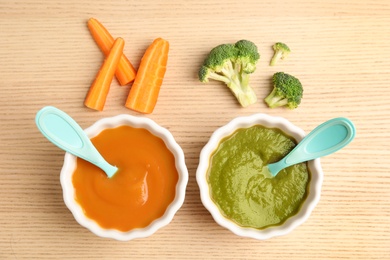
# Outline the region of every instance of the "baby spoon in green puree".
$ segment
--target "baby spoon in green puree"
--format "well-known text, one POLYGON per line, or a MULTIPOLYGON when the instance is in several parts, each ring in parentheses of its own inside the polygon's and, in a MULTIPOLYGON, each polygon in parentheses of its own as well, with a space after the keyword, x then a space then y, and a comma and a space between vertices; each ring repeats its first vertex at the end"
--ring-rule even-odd
POLYGON ((47 139, 60 148, 97 166, 103 170, 110 179, 115 174, 118 168, 109 164, 101 155, 97 150, 81 127, 66 113, 52 106, 46 106, 37 112, 35 120, 38 128, 47 139))
POLYGON ((272 177, 276 176, 278 172, 287 167, 298 163, 311 160, 328 155, 337 151, 344 147, 352 141, 355 136, 355 128, 353 124, 349 119, 340 117, 342 118, 335 118, 325 122, 318 126, 311 132, 288 154, 281 160, 275 163, 270 164, 263 168, 270 171, 264 173, 267 175, 272 175, 272 177))

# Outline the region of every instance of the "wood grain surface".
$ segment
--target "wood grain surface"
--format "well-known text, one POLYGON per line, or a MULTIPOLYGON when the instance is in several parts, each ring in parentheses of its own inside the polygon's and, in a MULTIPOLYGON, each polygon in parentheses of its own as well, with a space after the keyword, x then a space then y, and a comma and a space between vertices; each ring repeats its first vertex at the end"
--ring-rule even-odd
POLYGON ((389 0, 267 1, 203 1, 151 1, 78 1, 0 0, 0 259, 390 259, 390 61, 390 4, 389 0), (185 152, 189 178, 185 202, 170 224, 148 238, 125 242, 99 238, 78 224, 63 202, 59 176, 65 153, 45 139, 36 128, 34 118, 37 111, 45 105, 53 105, 67 112, 85 128, 100 118, 123 114, 149 117, 170 130, 185 152), (308 220, 288 235, 263 241, 239 237, 216 224, 201 202, 195 176, 200 152, 213 131, 238 116, 251 115, 255 112, 284 117, 308 132, 327 119, 342 116, 350 118, 357 126, 357 136, 351 144, 341 151, 321 159, 325 175, 320 202, 308 220), (103 112, 95 112, 83 106, 83 100, 104 57, 87 30, 86 22, 91 16, 99 19, 114 35, 125 39, 125 53, 136 68, 146 47, 158 36, 167 39, 171 45, 167 71, 154 114, 142 115, 123 107, 131 86, 120 87, 114 80, 103 112), (222 43, 233 42, 245 38, 256 43, 261 54, 257 69, 250 80, 260 100, 248 108, 241 108, 227 88, 218 82, 202 84, 197 80, 197 70, 211 48, 222 43), (299 77, 305 88, 302 105, 296 110, 268 109, 262 100, 271 90, 271 75, 278 71, 283 71, 299 77), (292 53, 287 60, 274 67, 267 65, 273 53, 271 45, 281 40, 290 46, 292 53))

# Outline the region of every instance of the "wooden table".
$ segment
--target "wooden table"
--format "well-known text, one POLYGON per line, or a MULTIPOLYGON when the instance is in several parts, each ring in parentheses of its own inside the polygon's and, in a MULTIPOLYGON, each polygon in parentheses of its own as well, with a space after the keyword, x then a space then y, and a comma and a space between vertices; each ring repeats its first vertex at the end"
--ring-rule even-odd
POLYGON ((0 4, 0 235, 0 259, 119 259, 123 258, 192 259, 390 259, 390 101, 390 2, 386 0, 272 1, 75 1, 24 1, 2 0, 0 4), (37 111, 45 105, 53 105, 67 112, 85 128, 100 118, 123 114, 149 117, 170 130, 185 152, 189 178, 185 202, 170 224, 149 238, 123 242, 100 238, 78 225, 64 203, 59 178, 64 152, 45 139, 36 128, 34 118, 37 111), (308 132, 320 123, 334 117, 344 116, 350 118, 357 126, 357 136, 351 144, 337 153, 321 159, 325 175, 321 199, 308 221, 287 235, 263 241, 239 237, 217 225, 201 203, 195 176, 200 152, 213 131, 238 116, 251 115, 255 112, 284 117, 308 132), (83 100, 103 60, 103 56, 88 31, 86 22, 91 16, 99 19, 115 37, 122 36, 126 41, 125 52, 136 68, 146 47, 157 37, 168 39, 171 45, 168 67, 155 111, 149 115, 142 115, 123 107, 131 86, 122 87, 114 80, 103 112, 93 111, 83 106, 83 100), (218 82, 200 83, 197 78, 197 70, 211 48, 222 43, 231 43, 245 38, 256 43, 262 56, 256 71, 251 77, 251 84, 260 100, 249 108, 241 108, 227 88, 218 82), (304 97, 300 107, 295 110, 267 108, 262 99, 271 91, 271 75, 279 70, 297 76, 304 85, 304 97), (274 67, 267 65, 273 53, 271 46, 278 40, 290 45, 292 53, 288 59, 274 67))

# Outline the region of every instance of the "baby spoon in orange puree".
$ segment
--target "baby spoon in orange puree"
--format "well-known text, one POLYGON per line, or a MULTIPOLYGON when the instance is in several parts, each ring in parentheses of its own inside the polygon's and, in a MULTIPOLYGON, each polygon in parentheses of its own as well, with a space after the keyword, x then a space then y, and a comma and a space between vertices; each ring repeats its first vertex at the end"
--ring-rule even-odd
POLYGON ((60 148, 97 166, 103 170, 107 175, 110 178, 117 172, 118 168, 110 164, 101 156, 81 127, 66 113, 52 106, 46 106, 39 111, 36 116, 36 123, 38 128, 47 139, 60 148))

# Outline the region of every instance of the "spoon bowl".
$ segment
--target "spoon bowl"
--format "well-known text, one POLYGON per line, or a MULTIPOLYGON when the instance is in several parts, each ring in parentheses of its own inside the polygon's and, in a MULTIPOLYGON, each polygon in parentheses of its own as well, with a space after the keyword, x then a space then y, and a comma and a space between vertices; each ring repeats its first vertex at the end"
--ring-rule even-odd
POLYGON ((81 127, 77 123, 77 122, 64 112, 52 106, 46 106, 39 111, 36 116, 36 123, 38 128, 47 139, 60 148, 97 166, 103 170, 107 175, 110 178, 117 172, 118 168, 108 163, 99 153, 81 127))
POLYGON ((340 117, 341 118, 335 118, 327 121, 318 126, 303 139, 289 154, 279 161, 268 165, 264 167, 263 172, 267 177, 271 176, 274 177, 283 169, 292 165, 322 157, 333 153, 339 150, 349 144, 354 139, 356 130, 353 123, 349 119, 340 117))

